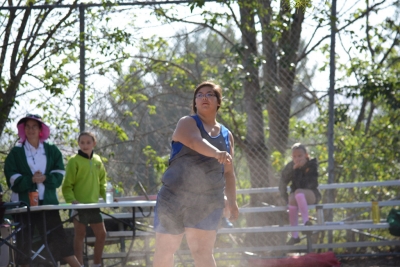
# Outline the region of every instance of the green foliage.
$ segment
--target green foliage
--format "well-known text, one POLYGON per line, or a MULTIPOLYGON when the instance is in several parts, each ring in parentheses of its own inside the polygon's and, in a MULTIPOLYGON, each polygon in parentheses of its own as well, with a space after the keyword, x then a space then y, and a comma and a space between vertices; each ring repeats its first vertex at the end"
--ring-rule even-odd
POLYGON ((270 157, 272 167, 278 171, 276 172, 280 172, 281 171, 283 166, 285 166, 285 161, 283 156, 279 151, 275 151, 271 153, 271 159, 270 157))
POLYGON ((98 127, 101 129, 113 132, 114 133, 115 133, 119 140, 124 141, 128 140, 128 137, 126 133, 120 126, 115 123, 111 123, 106 121, 94 120, 92 120, 92 123, 94 127, 98 127))
POLYGON ((400 83, 396 77, 387 77, 387 75, 379 75, 367 74, 359 78, 361 83, 356 86, 351 86, 348 91, 345 95, 348 97, 353 98, 360 96, 367 100, 371 102, 376 102, 382 100, 392 109, 396 109, 400 108, 400 90, 400 83))
POLYGON ((164 158, 166 157, 161 157, 157 156, 157 152, 149 146, 147 146, 143 149, 143 153, 145 157, 146 155, 146 164, 151 164, 156 170, 159 175, 160 175, 165 172, 166 169, 168 164, 168 159, 164 158))
POLYGON ((308 0, 285 0, 282 2, 290 8, 303 9, 304 9, 312 7, 312 1, 308 0))
MULTIPOLYGON (((15 139, 15 127, 5 123, 14 121, 24 114, 30 112, 42 114, 52 127, 51 138, 60 147, 67 157, 75 152, 76 145, 75 136, 78 131, 76 118, 71 111, 75 110, 79 99, 79 93, 84 87, 78 84, 77 79, 79 70, 76 66, 80 58, 79 53, 79 40, 85 40, 87 77, 97 72, 104 76, 113 73, 122 73, 122 62, 130 55, 125 50, 126 45, 131 45, 132 36, 124 29, 109 25, 110 17, 118 15, 118 11, 108 1, 104 1, 104 7, 98 8, 85 8, 85 21, 86 33, 80 33, 76 31, 78 18, 74 1, 71 8, 35 9, 29 10, 23 9, 17 12, 15 18, 10 15, 11 11, 3 10, 0 15, 3 19, 2 38, 4 57, 0 66, 10 66, 10 69, 1 68, 1 84, 2 92, 0 102, 0 110, 3 115, 0 119, 0 134, 5 138, 15 139), (17 43, 15 38, 7 39, 10 35, 16 37, 18 33, 23 37, 17 43), (29 23, 21 22, 26 13, 29 23), (11 34, 5 32, 9 21, 11 34), (15 75, 11 80, 10 74, 15 75)), ((127 135, 117 124, 95 121, 93 125, 100 125, 106 129, 115 132, 118 140, 127 140, 127 135)), ((91 84, 86 84, 86 102, 89 106, 93 103, 96 90, 91 84)), ((53 4, 57 5, 56 1, 45 0, 26 3, 32 5, 53 4)), ((154 113, 154 109, 150 104, 149 111, 154 113)), ((25 4, 21 3, 14 6, 18 8, 25 4)))

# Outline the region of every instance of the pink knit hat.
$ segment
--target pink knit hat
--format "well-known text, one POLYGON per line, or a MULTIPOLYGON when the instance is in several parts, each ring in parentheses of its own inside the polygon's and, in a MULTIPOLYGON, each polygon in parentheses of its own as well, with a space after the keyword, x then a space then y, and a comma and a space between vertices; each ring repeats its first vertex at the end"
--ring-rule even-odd
POLYGON ((29 119, 35 120, 39 122, 41 125, 41 131, 39 134, 39 139, 42 143, 46 140, 47 140, 50 134, 50 128, 43 122, 41 117, 39 115, 31 114, 27 114, 25 117, 20 119, 17 124, 18 134, 20 138, 19 142, 22 143, 26 140, 25 129, 25 122, 29 119))

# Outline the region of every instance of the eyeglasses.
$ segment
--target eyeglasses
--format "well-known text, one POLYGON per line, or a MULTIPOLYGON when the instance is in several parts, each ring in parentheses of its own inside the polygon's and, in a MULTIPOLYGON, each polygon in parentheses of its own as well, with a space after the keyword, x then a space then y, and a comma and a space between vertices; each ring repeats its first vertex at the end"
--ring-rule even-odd
POLYGON ((42 119, 40 118, 42 117, 36 114, 26 114, 26 117, 34 118, 38 119, 42 119))
POLYGON ((30 125, 25 125, 25 129, 28 130, 32 129, 33 130, 37 130, 41 128, 37 125, 29 126, 30 125))
POLYGON ((202 93, 198 93, 197 95, 196 93, 196 98, 204 98, 204 97, 208 98, 215 97, 216 95, 212 93, 208 93, 204 94, 202 93))

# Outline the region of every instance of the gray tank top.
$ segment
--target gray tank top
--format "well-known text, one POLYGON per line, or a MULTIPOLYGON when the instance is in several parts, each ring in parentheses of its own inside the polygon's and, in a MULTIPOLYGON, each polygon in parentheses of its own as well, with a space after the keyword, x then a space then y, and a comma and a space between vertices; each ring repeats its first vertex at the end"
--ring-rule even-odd
MULTIPOLYGON (((224 165, 219 163, 217 159, 204 156, 178 142, 172 142, 172 148, 169 162, 169 166, 162 178, 163 186, 159 193, 163 194, 174 195, 184 201, 188 204, 194 201, 200 203, 202 198, 209 203, 217 202, 219 207, 223 207, 223 198, 225 185, 224 170, 224 165)), ((200 118, 196 115, 191 117, 196 120, 197 127, 199 128, 202 137, 220 150, 230 152, 229 139, 229 132, 226 127, 220 125, 221 130, 219 135, 215 137, 211 137, 205 130, 200 118)))

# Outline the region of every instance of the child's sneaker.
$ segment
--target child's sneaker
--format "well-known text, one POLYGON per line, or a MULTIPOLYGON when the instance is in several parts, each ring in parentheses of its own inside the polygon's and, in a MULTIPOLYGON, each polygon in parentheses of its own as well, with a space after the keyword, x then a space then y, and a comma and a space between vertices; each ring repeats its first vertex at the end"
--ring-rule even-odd
POLYGON ((301 242, 299 241, 301 241, 299 237, 295 238, 291 237, 286 243, 286 245, 293 245, 299 243, 301 242))

